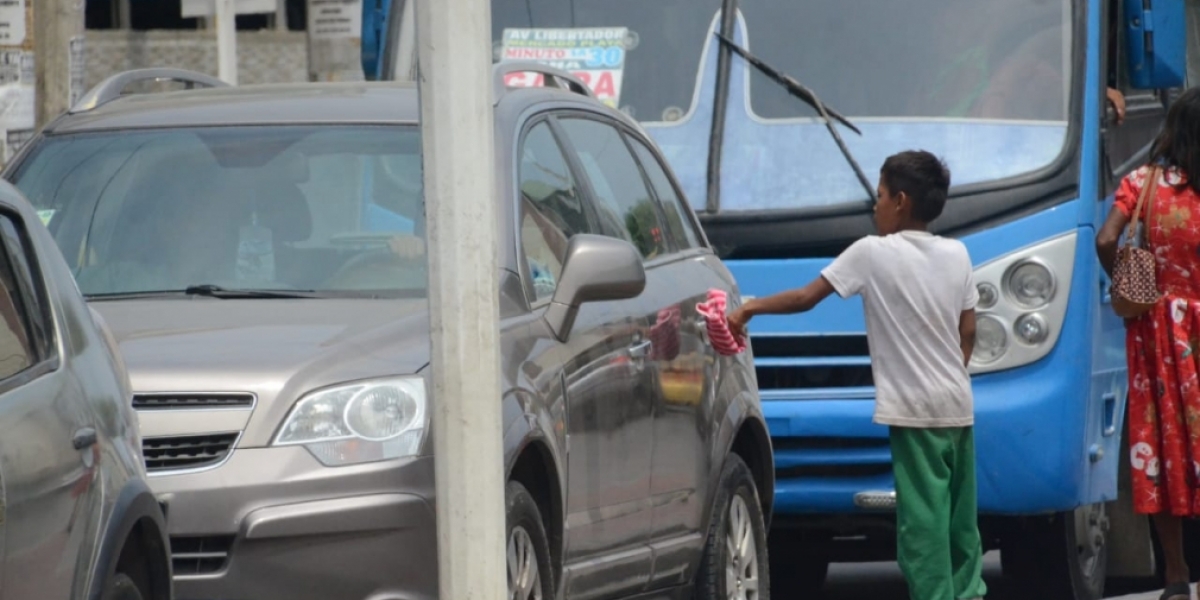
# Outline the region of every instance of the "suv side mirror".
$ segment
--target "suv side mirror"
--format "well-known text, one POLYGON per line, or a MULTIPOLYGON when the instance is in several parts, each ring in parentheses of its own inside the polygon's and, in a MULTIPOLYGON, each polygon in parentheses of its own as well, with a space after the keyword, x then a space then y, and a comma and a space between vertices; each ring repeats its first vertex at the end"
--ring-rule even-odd
POLYGON ((1126 37, 1130 83, 1133 88, 1147 90, 1172 88, 1182 86, 1185 80, 1187 51, 1185 0, 1152 0, 1148 2, 1138 1, 1124 2, 1124 23, 1126 37))
POLYGON ((559 341, 566 341, 573 326, 580 305, 590 302, 636 298, 645 288, 646 278, 641 255, 633 245, 625 241, 610 237, 587 234, 580 234, 572 237, 569 242, 560 280, 544 317, 559 341))

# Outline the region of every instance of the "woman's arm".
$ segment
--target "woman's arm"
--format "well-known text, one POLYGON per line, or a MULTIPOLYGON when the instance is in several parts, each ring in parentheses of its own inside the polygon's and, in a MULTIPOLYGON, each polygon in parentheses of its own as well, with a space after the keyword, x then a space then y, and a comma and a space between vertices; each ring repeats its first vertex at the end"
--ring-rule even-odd
POLYGON ((1096 238, 1096 250, 1101 266, 1111 278, 1116 256, 1118 244, 1122 230, 1128 225, 1130 219, 1120 210, 1114 206, 1096 238))

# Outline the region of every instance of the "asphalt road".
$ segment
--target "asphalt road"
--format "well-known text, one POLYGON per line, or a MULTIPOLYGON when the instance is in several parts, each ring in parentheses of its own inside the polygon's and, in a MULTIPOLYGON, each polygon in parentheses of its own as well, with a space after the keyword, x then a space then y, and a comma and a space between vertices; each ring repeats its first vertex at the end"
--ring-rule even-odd
MULTIPOLYGON (((907 600, 908 596, 904 578, 895 562, 880 562, 876 563, 848 563, 832 565, 827 583, 820 596, 820 600, 907 600)), ((1020 600, 1011 591, 1006 590, 1001 572, 999 552, 992 552, 985 556, 984 575, 989 587, 988 600, 1020 600)), ((1108 597, 1123 600, 1153 600, 1158 598, 1159 591, 1146 591, 1130 596, 1123 595, 1140 590, 1116 589, 1108 597)), ((804 597, 785 589, 772 589, 772 597, 786 599, 804 597)))

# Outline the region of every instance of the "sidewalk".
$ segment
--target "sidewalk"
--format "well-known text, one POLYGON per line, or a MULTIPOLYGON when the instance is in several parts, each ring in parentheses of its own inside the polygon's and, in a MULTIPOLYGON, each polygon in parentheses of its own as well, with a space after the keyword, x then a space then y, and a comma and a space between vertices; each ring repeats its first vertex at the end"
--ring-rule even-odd
MULTIPOLYGON (((1155 591, 1117 597, 1106 599, 1107 600, 1158 600, 1163 590, 1157 590, 1155 591)), ((1193 584, 1193 597, 1195 597, 1195 587, 1193 584)))

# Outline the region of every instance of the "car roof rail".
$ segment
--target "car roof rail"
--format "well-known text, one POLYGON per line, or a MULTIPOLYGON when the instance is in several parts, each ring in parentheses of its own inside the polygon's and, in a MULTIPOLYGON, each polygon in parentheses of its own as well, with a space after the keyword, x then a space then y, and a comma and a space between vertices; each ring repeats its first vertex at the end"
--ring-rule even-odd
POLYGON ((505 82, 506 77, 512 73, 531 72, 542 74, 546 81, 546 87, 553 87, 567 90, 595 100, 595 95, 589 87, 579 78, 563 70, 558 69, 545 64, 529 61, 507 61, 498 63, 493 67, 494 79, 494 96, 498 102, 509 89, 505 82))
POLYGON ((227 83, 217 78, 198 72, 172 68, 147 68, 126 71, 109 77, 89 90, 68 112, 73 114, 93 110, 120 97, 129 86, 144 81, 174 81, 184 83, 189 90, 198 87, 212 88, 229 87, 227 83))

